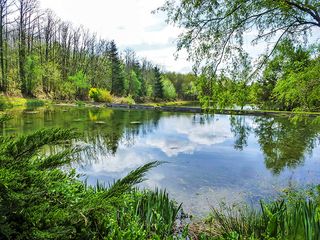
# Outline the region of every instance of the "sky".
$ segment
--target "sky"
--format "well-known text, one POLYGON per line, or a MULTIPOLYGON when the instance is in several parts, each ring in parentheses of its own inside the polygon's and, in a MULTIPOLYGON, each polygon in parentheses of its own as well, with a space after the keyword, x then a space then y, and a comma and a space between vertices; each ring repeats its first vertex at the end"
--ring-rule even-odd
POLYGON ((186 54, 182 53, 178 59, 175 58, 176 48, 176 41, 180 31, 179 29, 165 23, 165 16, 163 13, 153 14, 151 12, 161 6, 165 0, 89 0, 40 0, 40 4, 42 9, 48 8, 54 11, 62 20, 71 22, 75 26, 82 25, 100 37, 109 40, 115 40, 120 50, 124 50, 127 48, 133 49, 140 58, 146 58, 154 63, 160 65, 165 71, 173 71, 185 73, 191 72, 192 66, 186 59, 186 54))

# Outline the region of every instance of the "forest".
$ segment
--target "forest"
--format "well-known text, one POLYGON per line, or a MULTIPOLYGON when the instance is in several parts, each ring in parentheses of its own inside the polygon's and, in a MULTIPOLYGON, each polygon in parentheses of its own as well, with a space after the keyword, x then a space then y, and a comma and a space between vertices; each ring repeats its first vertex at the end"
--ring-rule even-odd
POLYGON ((127 101, 132 100, 140 102, 151 100, 195 99, 195 95, 191 92, 195 77, 191 74, 184 74, 165 72, 160 67, 146 59, 139 59, 133 50, 127 49, 121 53, 114 41, 102 39, 84 27, 76 26, 62 20, 50 10, 43 10, 39 8, 39 0, 1 0, 0 5, 0 66, 1 70, 0 91, 10 96, 21 96, 31 98, 39 98, 59 100, 89 100, 89 94, 92 100, 105 102, 112 101, 111 95, 118 97, 128 97, 127 101))

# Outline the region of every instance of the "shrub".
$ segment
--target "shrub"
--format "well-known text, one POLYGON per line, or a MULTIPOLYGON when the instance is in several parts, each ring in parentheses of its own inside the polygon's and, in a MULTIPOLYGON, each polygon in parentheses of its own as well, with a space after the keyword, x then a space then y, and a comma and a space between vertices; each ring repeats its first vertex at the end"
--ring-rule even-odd
POLYGON ((70 82, 63 82, 56 91, 55 94, 55 98, 61 100, 71 100, 75 99, 76 93, 76 91, 73 84, 70 82))
POLYGON ((122 104, 134 105, 135 104, 135 100, 133 99, 131 95, 128 96, 124 98, 121 98, 120 101, 121 105, 122 104))
POLYGON ((89 97, 92 99, 96 102, 108 102, 108 103, 112 102, 112 97, 109 91, 103 89, 95 88, 91 88, 89 92, 89 97))

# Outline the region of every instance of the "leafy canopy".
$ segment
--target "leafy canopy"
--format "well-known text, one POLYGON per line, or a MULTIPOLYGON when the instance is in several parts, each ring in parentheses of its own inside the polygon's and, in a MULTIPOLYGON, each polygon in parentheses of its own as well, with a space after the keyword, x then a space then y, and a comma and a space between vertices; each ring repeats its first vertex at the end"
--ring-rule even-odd
MULTIPOLYGON (((233 62, 240 56, 243 51, 244 39, 246 33, 250 32, 253 36, 252 43, 256 44, 262 41, 272 42, 270 49, 266 54, 266 57, 270 56, 275 48, 282 39, 287 38, 297 40, 301 40, 301 36, 308 36, 313 28, 317 32, 320 27, 320 2, 317 0, 276 0, 185 0, 177 1, 175 0, 168 0, 159 10, 167 13, 168 18, 168 22, 177 25, 185 30, 180 36, 178 43, 178 49, 186 48, 189 53, 190 59, 195 61, 197 67, 201 64, 212 67, 213 72, 216 72, 222 63, 233 62)), ((261 63, 265 62, 265 57, 261 63)))

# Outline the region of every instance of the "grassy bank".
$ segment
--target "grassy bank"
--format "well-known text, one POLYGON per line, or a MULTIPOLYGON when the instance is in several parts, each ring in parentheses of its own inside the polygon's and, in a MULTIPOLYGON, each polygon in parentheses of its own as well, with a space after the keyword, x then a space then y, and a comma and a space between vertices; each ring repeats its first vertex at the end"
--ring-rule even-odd
POLYGON ((268 203, 261 201, 260 208, 254 209, 247 206, 234 206, 230 207, 222 205, 220 208, 213 208, 208 217, 202 221, 192 224, 189 229, 189 234, 194 236, 198 239, 209 240, 237 240, 244 239, 257 240, 261 239, 266 240, 281 240, 286 239, 291 240, 316 240, 320 239, 320 206, 319 187, 314 187, 307 190, 290 190, 284 195, 268 203))

